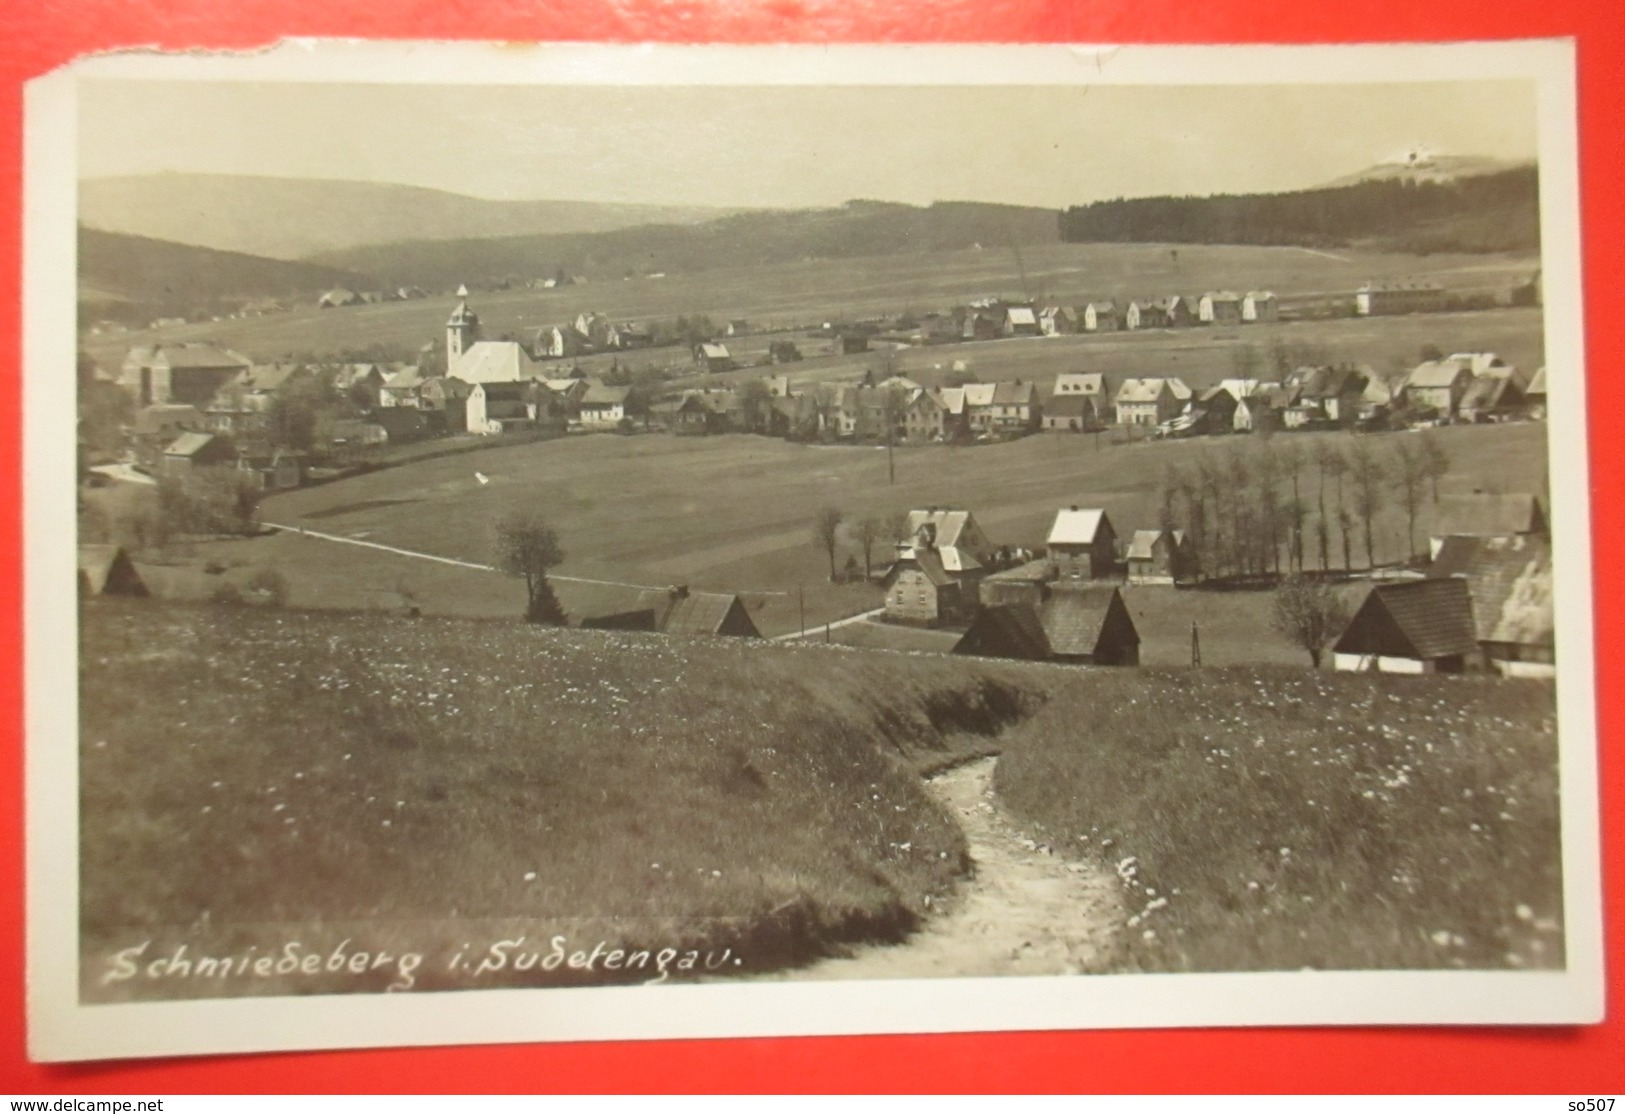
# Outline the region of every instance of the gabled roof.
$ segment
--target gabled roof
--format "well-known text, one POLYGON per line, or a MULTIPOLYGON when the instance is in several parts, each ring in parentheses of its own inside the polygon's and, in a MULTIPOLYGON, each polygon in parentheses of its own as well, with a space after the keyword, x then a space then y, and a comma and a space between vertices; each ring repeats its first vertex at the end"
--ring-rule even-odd
POLYGON ((1219 386, 1239 402, 1255 393, 1260 388, 1260 381, 1256 379, 1242 378, 1231 378, 1221 380, 1219 386))
POLYGON ((1441 496, 1436 507, 1430 537, 1465 535, 1484 537, 1547 532, 1547 520, 1539 496, 1525 493, 1502 494, 1474 493, 1441 496))
POLYGON ((1103 394, 1105 386, 1105 377, 1103 373, 1058 373, 1053 390, 1056 395, 1067 394, 1103 394))
POLYGON ((1094 545, 1103 525, 1110 523, 1103 509, 1061 509, 1057 514, 1047 538, 1047 544, 1094 545))
POLYGON ((1189 401, 1193 396, 1193 390, 1178 377, 1169 377, 1166 381, 1169 389, 1175 399, 1179 401, 1189 401))
POLYGON ((246 391, 266 393, 274 392, 282 388, 289 379, 305 370, 298 364, 275 364, 273 365, 258 365, 246 370, 234 379, 230 385, 246 391))
POLYGON ((580 406, 612 406, 624 404, 630 393, 630 386, 610 386, 592 380, 580 400, 580 406))
POLYGON ((964 388, 942 388, 937 393, 946 410, 953 415, 960 415, 964 412, 966 400, 964 388))
POLYGON ((545 365, 541 362, 533 360, 523 346, 513 341, 480 341, 470 346, 457 361, 449 374, 466 383, 507 383, 544 378, 545 365))
POLYGON ((1477 375, 1463 394, 1460 404, 1461 410, 1492 410, 1506 403, 1515 403, 1521 394, 1516 385, 1510 378, 1490 375, 1477 375))
POLYGON ((1478 646, 1467 582, 1457 577, 1376 584, 1334 647, 1336 653, 1395 656, 1429 660, 1472 653, 1478 646))
POLYGON ((1184 532, 1179 530, 1143 529, 1135 531, 1127 551, 1127 558, 1145 560, 1153 558, 1155 546, 1165 535, 1169 535, 1172 543, 1176 548, 1184 543, 1184 532))
POLYGON ((418 367, 412 366, 385 376, 381 389, 385 391, 394 392, 409 391, 417 389, 424 381, 418 367))
POLYGON ((1063 582, 1054 585, 1048 597, 1039 605, 1038 614, 1052 654, 1059 656, 1076 656, 1093 654, 1099 641, 1107 616, 1119 589, 1109 585, 1076 585, 1063 582))
POLYGON ((1408 376, 1405 384, 1407 388, 1436 388, 1452 386, 1462 376, 1470 374, 1464 365, 1455 361, 1446 359, 1437 361, 1428 361, 1417 366, 1408 376))
POLYGON ((182 434, 164 450, 165 455, 188 457, 195 455, 214 441, 215 437, 211 434, 198 432, 187 432, 182 434))
POLYGON ((992 402, 996 405, 1013 405, 1030 404, 1035 400, 1036 388, 1032 383, 1020 384, 1012 382, 1002 382, 995 384, 992 402))
POLYGON ((1021 306, 1009 306, 1006 311, 1008 321, 1013 325, 1037 325, 1035 312, 1031 307, 1021 306))
POLYGON ((81 589, 93 595, 99 595, 106 591, 145 596, 146 589, 123 547, 110 544, 86 544, 78 545, 77 560, 81 589))
POLYGON ((135 415, 131 430, 135 435, 150 435, 164 432, 177 427, 202 424, 203 416, 194 406, 181 404, 160 404, 144 408, 135 415))
POLYGON ((657 616, 657 630, 668 635, 689 636, 718 634, 735 604, 742 606, 737 595, 708 592, 693 592, 677 593, 652 591, 645 593, 645 598, 655 607, 657 616))
POLYGON ((1237 302, 1241 301, 1242 296, 1236 292, 1230 291, 1211 291, 1204 294, 1203 297, 1212 302, 1237 302))
POLYGON ((206 369, 247 368, 253 365, 250 359, 230 350, 207 344, 188 343, 132 349, 126 359, 126 366, 141 367, 166 367, 172 369, 191 368, 206 369))
POLYGON ((1462 577, 1469 587, 1477 637, 1480 641, 1545 646, 1554 645, 1551 550, 1548 540, 1537 536, 1521 535, 1512 537, 1481 538, 1460 536, 1447 538, 1427 573, 1430 578, 1462 577))
POLYGON ((962 389, 964 393, 964 404, 966 408, 993 405, 997 384, 990 383, 968 383, 962 389))
POLYGON ((1543 365, 1536 372, 1527 389, 1526 394, 1530 396, 1547 396, 1547 382, 1546 369, 1543 365))
POLYGON ((1250 291, 1246 293, 1245 298, 1254 301, 1261 301, 1276 300, 1276 295, 1270 291, 1250 291))
POLYGON ((1117 309, 1115 302, 1111 301, 1089 302, 1085 308, 1097 314, 1108 313, 1115 313, 1117 309))
POLYGON ((707 342, 699 346, 701 354, 705 359, 731 359, 730 352, 724 344, 707 342))
POLYGON ((892 582, 895 574, 910 565, 920 568, 934 586, 941 587, 954 583, 955 579, 945 567, 938 550, 928 550, 915 547, 899 555, 887 573, 886 578, 888 584, 892 582))
POLYGON ((1042 661, 1052 656, 1049 640, 1036 608, 1029 604, 981 607, 972 627, 955 647, 955 653, 971 653, 970 645, 979 644, 978 648, 991 644, 1000 648, 1006 656, 1021 660, 1042 661))
POLYGON ((1132 404, 1143 403, 1155 403, 1159 398, 1167 386, 1168 381, 1161 378, 1130 378, 1123 381, 1115 397, 1115 402, 1132 404))
POLYGON ((911 538, 917 536, 921 528, 928 524, 935 528, 935 543, 938 548, 958 546, 965 529, 972 521, 971 513, 967 510, 941 509, 932 508, 923 510, 917 509, 908 512, 907 529, 911 538))

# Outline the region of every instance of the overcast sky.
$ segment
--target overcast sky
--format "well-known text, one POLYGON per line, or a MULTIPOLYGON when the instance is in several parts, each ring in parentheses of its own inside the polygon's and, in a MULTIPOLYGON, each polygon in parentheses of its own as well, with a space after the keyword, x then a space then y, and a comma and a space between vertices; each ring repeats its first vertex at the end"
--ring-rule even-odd
POLYGON ((88 81, 81 84, 80 170, 84 177, 183 171, 406 183, 488 198, 558 199, 722 206, 817 206, 858 198, 905 201, 982 200, 1058 207, 1116 196, 1267 191, 1313 186, 1423 146, 1442 153, 1531 159, 1537 152, 1533 85, 1516 81, 1354 86, 1154 87, 476 87, 88 81))

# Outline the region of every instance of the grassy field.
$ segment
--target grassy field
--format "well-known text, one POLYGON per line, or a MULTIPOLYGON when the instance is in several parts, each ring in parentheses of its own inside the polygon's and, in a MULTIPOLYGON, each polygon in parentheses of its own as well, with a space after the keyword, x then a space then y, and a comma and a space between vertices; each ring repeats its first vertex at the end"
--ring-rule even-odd
POLYGON ((1561 965, 1555 753, 1549 685, 1482 678, 1331 676, 1302 669, 1107 670, 548 629, 500 623, 98 601, 81 609, 81 990, 88 1001, 606 982, 771 971, 861 940, 900 941, 966 869, 961 831, 920 785, 920 772, 1002 749, 997 788, 1028 826, 1064 854, 1116 866, 1132 916, 1121 930, 1126 960, 1142 970, 1561 965))
POLYGON ((559 933, 581 946, 732 952, 723 971, 740 974, 804 960, 848 939, 898 939, 964 869, 961 833, 919 785, 917 771, 987 749, 990 736, 1039 697, 1014 665, 886 659, 818 646, 769 648, 500 624, 99 601, 82 611, 82 919, 86 996, 95 1000, 232 993, 314 993, 410 986, 415 989, 654 978, 657 971, 478 970, 491 944, 524 936, 531 952, 559 933), (397 960, 361 972, 320 970, 203 978, 195 971, 149 979, 146 963, 171 957, 282 956, 292 942, 299 959, 340 949, 397 960), (139 954, 142 972, 119 977, 139 954))
MULTIPOLYGON (((492 523, 516 507, 536 507, 554 523, 566 553, 559 574, 660 586, 676 583, 747 594, 759 627, 769 635, 798 629, 803 595, 809 622, 815 624, 878 606, 878 591, 861 584, 829 584, 827 557, 812 542, 810 523, 819 506, 836 505, 853 518, 922 506, 963 506, 973 511, 995 544, 1041 546, 1056 509, 1073 504, 1105 507, 1121 535, 1156 524, 1158 480, 1166 463, 1188 466, 1199 454, 1252 444, 1243 438, 1094 447, 1093 438, 1049 433, 1005 444, 970 447, 928 446, 897 453, 897 484, 887 486, 885 453, 876 449, 807 446, 741 435, 706 438, 590 436, 461 454, 271 496, 262 507, 264 519, 479 563, 492 561, 492 523)), ((290 580, 296 605, 346 608, 397 606, 403 579, 428 615, 513 615, 523 593, 500 577, 293 535, 200 545, 196 554, 229 565, 276 567, 290 580)), ((1545 489, 1545 428, 1538 423, 1437 430, 1453 461, 1442 492, 1493 486, 1510 492, 1545 489)), ((1403 554, 1404 516, 1391 504, 1378 519, 1378 556, 1395 560, 1403 554)), ((1371 436, 1379 454, 1410 433, 1371 436)), ((1351 440, 1342 434, 1293 434, 1306 449, 1322 437, 1351 440)), ((1418 519, 1419 538, 1432 518, 1429 502, 1418 519)), ((1304 471, 1303 491, 1313 501, 1314 475, 1304 471)), ((1166 623, 1175 628, 1189 623, 1178 613, 1166 623)), ((843 543, 839 562, 854 548, 843 543)))
MULTIPOLYGON (((619 319, 658 319, 703 313, 718 322, 742 317, 759 329, 803 328, 827 320, 945 309, 981 296, 1022 296, 1023 285, 1013 254, 990 247, 986 250, 897 255, 721 270, 556 289, 476 292, 474 299, 487 335, 522 334, 595 310, 619 319)), ((1271 289, 1282 295, 1348 293, 1367 280, 1428 278, 1459 292, 1503 291, 1528 278, 1538 263, 1524 255, 1388 255, 1357 251, 1326 253, 1287 247, 1178 245, 1176 261, 1167 245, 1059 244, 1023 249, 1027 296, 1070 305, 1109 297, 1122 300, 1217 289, 1271 289)), ((86 348, 106 367, 117 367, 130 345, 205 339, 226 344, 264 362, 299 352, 325 353, 383 343, 412 350, 441 336, 455 299, 438 298, 323 311, 310 307, 256 318, 197 323, 156 333, 141 331, 85 338, 86 348)))
POLYGON ((1132 914, 1123 935, 1133 967, 1148 971, 1561 967, 1564 961, 1553 692, 1547 683, 1457 677, 1411 678, 1317 674, 1304 670, 1096 673, 1086 690, 1058 694, 1038 714, 1007 733, 995 783, 1003 800, 1070 854, 1114 864, 1132 914))

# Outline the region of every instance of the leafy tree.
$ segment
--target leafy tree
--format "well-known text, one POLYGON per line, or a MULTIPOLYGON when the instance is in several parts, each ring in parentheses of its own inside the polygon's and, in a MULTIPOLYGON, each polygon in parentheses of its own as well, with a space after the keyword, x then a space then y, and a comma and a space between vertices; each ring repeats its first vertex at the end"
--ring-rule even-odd
POLYGON ((829 562, 831 583, 837 580, 836 566, 836 553, 840 538, 840 529, 844 520, 843 512, 832 506, 827 506, 818 511, 813 520, 812 531, 814 543, 826 552, 829 562))
POLYGON ((554 530, 538 512, 517 511, 500 520, 495 527, 498 564, 507 574, 524 578, 527 591, 526 621, 559 626, 565 625, 566 617, 548 581, 547 571, 563 562, 563 553, 554 530))
POLYGON ((1331 586, 1299 576, 1292 576, 1283 581, 1274 594, 1271 618, 1272 628, 1307 652, 1314 668, 1319 668, 1325 648, 1349 621, 1348 608, 1341 595, 1331 586))
POLYGON ((1444 358, 1444 353, 1436 345, 1429 343, 1421 346, 1419 354, 1420 362, 1426 363, 1431 362, 1436 362, 1444 358))

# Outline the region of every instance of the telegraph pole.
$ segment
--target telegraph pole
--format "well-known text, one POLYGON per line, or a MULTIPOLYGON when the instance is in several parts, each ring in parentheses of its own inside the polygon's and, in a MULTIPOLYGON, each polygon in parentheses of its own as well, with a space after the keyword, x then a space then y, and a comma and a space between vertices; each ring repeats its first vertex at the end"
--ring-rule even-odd
POLYGON ((798 583, 798 600, 800 616, 800 630, 799 637, 804 639, 806 632, 805 608, 804 591, 804 585, 798 583))
POLYGON ((1191 663, 1192 667, 1201 667, 1201 655, 1199 639, 1199 633, 1197 624, 1194 620, 1191 625, 1191 663))

